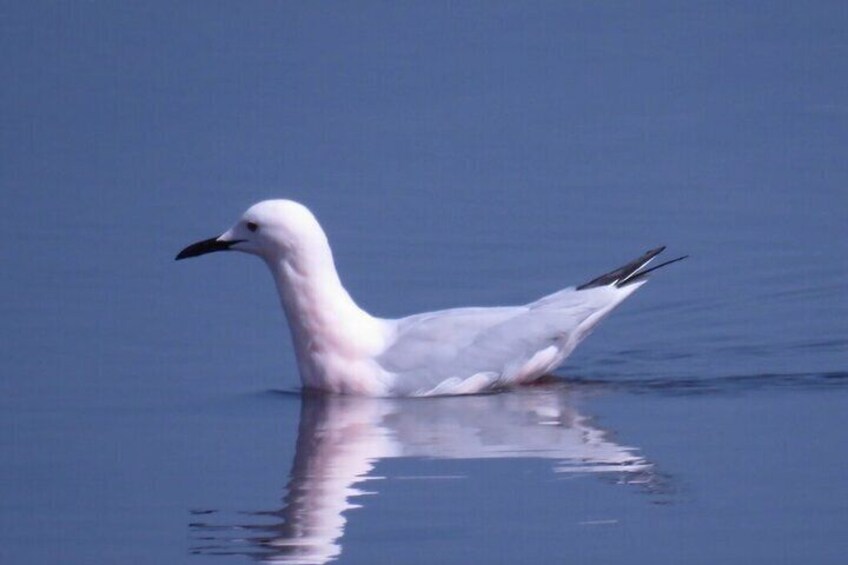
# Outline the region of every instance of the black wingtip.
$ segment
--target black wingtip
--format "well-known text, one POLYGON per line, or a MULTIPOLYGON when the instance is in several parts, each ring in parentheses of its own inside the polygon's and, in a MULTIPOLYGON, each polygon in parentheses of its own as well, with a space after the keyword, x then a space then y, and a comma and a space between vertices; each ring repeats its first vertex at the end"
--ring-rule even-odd
POLYGON ((616 286, 626 286, 626 285, 642 279, 648 274, 659 269, 669 265, 683 260, 689 257, 689 255, 685 255, 664 262, 660 264, 634 274, 625 281, 624 281, 616 286))
POLYGON ((667 247, 663 245, 648 251, 638 258, 619 268, 604 274, 577 287, 577 290, 582 290, 605 286, 615 285, 620 287, 632 281, 637 272, 655 257, 664 251, 667 247))

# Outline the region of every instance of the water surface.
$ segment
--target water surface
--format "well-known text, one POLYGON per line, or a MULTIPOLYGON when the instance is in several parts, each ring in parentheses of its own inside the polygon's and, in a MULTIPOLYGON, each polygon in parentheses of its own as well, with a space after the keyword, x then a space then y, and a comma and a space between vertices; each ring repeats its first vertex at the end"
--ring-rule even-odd
POLYGON ((0 562, 153 563, 337 562, 840 563, 847 550, 848 503, 845 407, 848 400, 848 159, 848 14, 841 2, 786 6, 770 3, 597 5, 484 3, 415 5, 251 3, 111 4, 7 3, 0 7, 2 240, 0 247, 0 562), (260 262, 234 253, 175 264, 172 256, 185 245, 224 230, 250 203, 266 197, 298 198, 314 210, 331 237, 342 278, 363 308, 384 317, 449 307, 522 303, 609 270, 659 244, 692 258, 658 273, 580 347, 550 386, 499 395, 411 402, 303 398, 291 392, 298 384, 293 355, 270 279, 260 262))

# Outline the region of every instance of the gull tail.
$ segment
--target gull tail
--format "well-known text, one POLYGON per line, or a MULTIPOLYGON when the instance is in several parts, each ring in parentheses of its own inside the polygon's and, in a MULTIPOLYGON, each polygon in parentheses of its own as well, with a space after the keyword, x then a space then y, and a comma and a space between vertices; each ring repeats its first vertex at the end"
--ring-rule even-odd
POLYGON ((662 263, 649 269, 644 269, 655 257, 665 250, 665 246, 661 246, 647 252, 633 261, 617 269, 593 279, 588 282, 578 286, 576 290, 582 290, 604 286, 608 286, 613 285, 619 288, 642 279, 649 273, 663 267, 682 260, 688 257, 688 255, 679 257, 662 263))

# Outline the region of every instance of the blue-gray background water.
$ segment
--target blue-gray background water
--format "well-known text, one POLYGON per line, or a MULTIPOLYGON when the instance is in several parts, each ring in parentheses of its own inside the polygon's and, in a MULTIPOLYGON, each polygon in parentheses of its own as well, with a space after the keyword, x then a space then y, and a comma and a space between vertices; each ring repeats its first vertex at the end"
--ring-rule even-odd
POLYGON ((0 6, 0 162, 3 220, 0 224, 0 561, 8 563, 196 563, 207 562, 484 563, 842 563, 848 548, 848 157, 848 11, 844 2, 578 3, 3 2, 0 6), (408 402, 301 399, 289 337, 269 278, 261 262, 232 253, 175 264, 173 254, 188 243, 223 232, 250 203, 269 197, 297 198, 313 208, 329 234, 343 279, 360 305, 380 316, 396 316, 451 306, 520 303, 604 272, 661 243, 692 258, 663 271, 611 316, 559 372, 564 381, 536 389, 479 397, 408 402))

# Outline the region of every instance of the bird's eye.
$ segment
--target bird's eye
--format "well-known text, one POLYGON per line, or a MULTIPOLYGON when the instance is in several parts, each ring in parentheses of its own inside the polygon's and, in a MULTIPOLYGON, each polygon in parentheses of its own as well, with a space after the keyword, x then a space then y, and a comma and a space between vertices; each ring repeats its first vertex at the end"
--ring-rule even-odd
POLYGON ((252 232, 256 232, 258 229, 258 224, 254 222, 247 222, 246 226, 249 231, 252 232))

